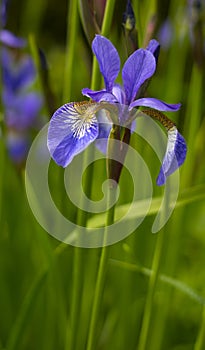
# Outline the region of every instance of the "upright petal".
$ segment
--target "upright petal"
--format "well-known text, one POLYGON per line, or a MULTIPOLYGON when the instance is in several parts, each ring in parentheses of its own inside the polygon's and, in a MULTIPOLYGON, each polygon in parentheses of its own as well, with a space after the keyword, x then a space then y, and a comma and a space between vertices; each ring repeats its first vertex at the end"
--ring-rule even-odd
POLYGON ((100 35, 96 35, 95 39, 93 41, 92 45, 92 49, 98 61, 100 69, 101 74, 103 75, 106 89, 109 92, 111 92, 115 80, 120 70, 120 59, 118 53, 116 49, 110 41, 106 38, 100 35))
POLYGON ((157 180, 157 185, 163 185, 166 181, 167 176, 171 175, 180 165, 182 165, 185 160, 186 156, 187 149, 185 141, 181 134, 180 134, 176 128, 177 127, 174 127, 168 131, 168 140, 166 152, 163 161, 157 180))
POLYGON ((129 109, 130 110, 135 107, 140 106, 152 108, 161 111, 170 111, 172 112, 177 111, 180 109, 181 105, 180 103, 176 104, 169 104, 157 99, 153 98, 140 98, 142 99, 138 99, 130 104, 129 109))
POLYGON ((108 139, 112 126, 112 124, 108 117, 106 111, 104 110, 102 110, 98 112, 97 116, 99 128, 99 133, 97 138, 95 142, 96 146, 102 153, 106 154, 107 150, 107 143, 108 139))
POLYGON ((158 41, 154 39, 150 40, 150 41, 146 49, 152 53, 154 55, 156 62, 157 63, 159 55, 160 49, 160 45, 158 41))
POLYGON ((2 0, 0 6, 0 23, 3 28, 6 24, 7 18, 7 12, 8 2, 10 1, 6 0, 2 0))
POLYGON ((96 104, 89 102, 83 104, 71 103, 66 104, 61 107, 56 111, 51 119, 48 131, 48 137, 47 142, 49 151, 52 157, 58 165, 65 167, 72 161, 73 157, 82 151, 92 142, 97 138, 98 134, 98 126, 97 119, 95 115, 97 108, 96 104))
POLYGON ((111 93, 108 92, 104 89, 98 91, 94 91, 88 88, 84 88, 83 87, 82 92, 83 95, 88 97, 97 102, 105 101, 110 102, 118 102, 116 97, 111 93))
POLYGON ((128 105, 133 101, 139 89, 144 82, 154 74, 156 68, 156 64, 155 59, 153 55, 150 51, 143 49, 139 49, 133 53, 126 61, 122 70, 122 75, 127 102, 128 105))

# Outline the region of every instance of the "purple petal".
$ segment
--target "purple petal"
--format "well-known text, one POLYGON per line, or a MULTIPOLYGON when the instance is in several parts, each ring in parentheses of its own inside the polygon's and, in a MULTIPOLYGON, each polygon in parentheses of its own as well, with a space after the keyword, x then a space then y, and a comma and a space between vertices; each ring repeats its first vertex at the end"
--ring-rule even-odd
POLYGON ((150 41, 146 49, 152 53, 154 55, 156 62, 157 63, 159 55, 160 49, 160 45, 158 41, 154 39, 150 40, 150 41))
POLYGON ((49 151, 52 157, 58 165, 65 167, 71 162, 74 156, 81 152, 91 143, 97 138, 98 134, 98 126, 97 119, 95 115, 96 111, 96 104, 90 103, 85 104, 80 104, 70 103, 66 104, 61 107, 56 111, 51 119, 48 131, 48 137, 47 142, 49 151))
POLYGON ((5 45, 14 48, 21 48, 25 47, 26 43, 26 40, 22 38, 20 38, 16 36, 9 31, 4 29, 5 30, 0 30, 0 42, 5 45))
POLYGON ((1 26, 3 26, 4 27, 6 23, 7 19, 7 12, 8 2, 10 1, 6 0, 2 0, 1 2, 0 9, 0 22, 1 26))
POLYGON ((36 74, 35 66, 34 65, 33 61, 30 56, 23 56, 20 62, 16 63, 15 57, 7 50, 5 48, 2 52, 2 59, 3 77, 4 87, 9 90, 13 92, 17 90, 22 89, 30 85, 34 81, 36 74))
POLYGON ((5 110, 5 118, 7 126, 12 127, 18 130, 23 130, 33 125, 35 120, 38 116, 43 103, 43 99, 41 95, 33 92, 28 92, 30 93, 26 93, 19 95, 3 94, 3 100, 5 105, 6 105, 5 110), (6 100, 6 104, 5 103, 6 100))
POLYGON ((176 104, 168 104, 160 100, 153 98, 141 98, 131 103, 129 107, 130 111, 133 107, 140 106, 148 107, 161 111, 177 111, 180 109, 181 105, 180 103, 176 104))
POLYGON ((167 50, 171 45, 174 38, 174 28, 170 20, 171 19, 166 19, 162 24, 160 28, 159 27, 158 37, 161 45, 163 49, 167 50))
POLYGON ((100 35, 96 35, 95 39, 93 41, 92 45, 92 49, 98 61, 100 69, 101 74, 103 75, 106 89, 109 92, 111 92, 115 80, 120 70, 120 59, 117 51, 111 42, 106 38, 100 35))
POLYGON ((95 143, 96 143, 96 147, 103 153, 106 154, 107 150, 107 141, 110 133, 111 127, 112 129, 112 124, 108 118, 106 114, 105 110, 100 110, 97 116, 99 128, 99 133, 95 143))
POLYGON ((97 102, 105 101, 110 102, 118 102, 116 97, 111 93, 107 92, 105 89, 98 91, 94 91, 88 88, 84 88, 83 87, 82 92, 83 95, 88 97, 97 102))
POLYGON ((6 144, 9 155, 13 162, 19 164, 23 162, 26 159, 28 151, 29 151, 30 142, 31 142, 27 134, 10 131, 6 136, 6 144))
POLYGON ((126 102, 126 98, 124 90, 119 84, 116 84, 113 86, 112 93, 116 98, 116 101, 120 103, 121 104, 125 104, 126 102))
POLYGON ((182 165, 185 160, 186 156, 187 149, 185 140, 184 139, 181 134, 177 131, 176 127, 174 127, 168 131, 168 140, 166 152, 163 161, 157 180, 157 185, 163 185, 166 181, 167 176, 171 175, 180 165, 182 165))
POLYGON ((126 61, 122 70, 122 75, 124 86, 127 102, 128 105, 133 101, 139 89, 144 82, 154 74, 156 68, 156 64, 155 59, 153 55, 150 51, 143 49, 139 49, 133 53, 126 61))

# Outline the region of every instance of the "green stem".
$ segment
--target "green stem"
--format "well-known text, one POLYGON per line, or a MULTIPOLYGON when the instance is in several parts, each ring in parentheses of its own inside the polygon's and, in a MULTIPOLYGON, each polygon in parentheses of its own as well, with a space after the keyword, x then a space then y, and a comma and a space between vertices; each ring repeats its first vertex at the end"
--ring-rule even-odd
POLYGON ((187 114, 185 120, 185 128, 184 128, 188 146, 187 158, 183 168, 183 180, 182 182, 184 187, 188 186, 192 181, 193 174, 195 173, 195 152, 196 150, 194 146, 198 130, 200 125, 202 109, 202 103, 201 105, 203 90, 203 81, 204 75, 202 71, 198 67, 196 64, 194 64, 192 70, 190 85, 187 101, 188 101, 187 114))
MULTIPOLYGON (((148 291, 145 303, 144 313, 142 321, 142 325, 139 340, 139 344, 137 348, 139 350, 145 350, 147 346, 148 337, 150 324, 152 313, 153 308, 154 296, 159 275, 161 257, 162 255, 164 240, 164 228, 158 233, 157 234, 157 238, 155 250, 152 265, 152 271, 153 271, 150 277, 148 288, 148 291)), ((161 218, 163 221, 163 215, 165 215, 167 207, 169 202, 168 198, 168 194, 167 193, 167 197, 165 193, 164 202, 164 203, 161 214, 161 218)))
MULTIPOLYGON (((76 337, 78 333, 78 329, 79 315, 81 304, 80 304, 82 289, 83 264, 82 248, 76 247, 74 251, 73 277, 73 284, 71 310, 71 333, 69 333, 69 329, 67 334, 66 349, 76 349, 76 337)), ((86 172, 86 175, 84 181, 84 190, 88 197, 90 196, 92 187, 93 169, 92 167, 89 167, 86 172)), ((77 225, 85 227, 87 222, 87 213, 78 208, 77 217, 77 225)), ((84 155, 84 164, 87 164, 87 159, 88 157, 93 159, 93 152, 87 150, 84 155)), ((81 206, 83 206, 82 199, 81 200, 81 206)))
MULTIPOLYGON (((89 329, 88 337, 88 341, 86 350, 91 350, 96 349, 95 345, 96 335, 97 319, 99 315, 99 311, 101 299, 103 291, 108 260, 109 254, 109 248, 106 244, 107 236, 107 227, 113 223, 114 221, 114 216, 115 204, 114 206, 110 208, 107 212, 107 217, 105 230, 104 237, 104 246, 103 246, 100 259, 98 272, 96 284, 94 293, 92 310, 91 315, 91 319, 89 329)), ((116 197, 116 188, 109 188, 108 205, 109 208, 109 203, 113 203, 113 201, 116 197)))
MULTIPOLYGON (((82 287, 83 265, 83 261, 82 252, 80 248, 76 248, 75 251, 74 261, 73 282, 73 291, 71 307, 71 334, 67 333, 66 349, 75 349, 76 341, 76 337, 78 333, 77 329, 78 323, 82 287)), ((106 6, 105 13, 102 26, 102 34, 109 32, 111 21, 112 15, 114 8, 115 0, 107 0, 106 6)), ((70 78, 70 74, 72 70, 73 59, 68 57, 74 55, 74 50, 75 36, 71 34, 71 37, 69 41, 69 54, 67 59, 70 59, 67 66, 66 75, 67 79, 70 78)), ((96 60, 94 57, 93 66, 91 87, 93 90, 97 90, 100 82, 99 75, 99 71, 96 60)), ((93 173, 92 166, 89 171, 87 171, 84 179, 85 183, 84 188, 88 197, 91 192, 93 173)), ((79 209, 78 208, 77 221, 78 226, 86 226, 87 220, 87 214, 79 209)), ((65 84, 65 88, 64 92, 66 95, 66 97, 70 97, 69 94, 70 90, 68 88, 68 80, 65 84)), ((76 16, 76 12, 74 10, 74 15, 70 14, 71 19, 76 16)), ((94 156, 87 151, 86 153, 89 157, 94 156)), ((85 165, 87 160, 84 157, 85 165)), ((70 28, 69 23, 68 25, 68 31, 70 28)), ((77 1, 75 0, 76 6, 77 8, 77 1)), ((74 5, 70 5, 72 9, 74 5)))
POLYGON ((73 65, 75 57, 75 47, 77 35, 78 13, 78 2, 77 0, 73 0, 69 2, 67 17, 67 32, 65 62, 65 76, 64 80, 63 99, 63 103, 67 101, 70 101, 71 97, 71 89, 73 81, 73 65))
POLYGON ((199 332, 194 348, 194 350, 203 350, 205 347, 205 306, 203 306, 203 311, 201 327, 199 331, 199 332))
POLYGON ((152 311, 155 289, 158 278, 161 255, 163 245, 164 237, 164 233, 162 230, 158 235, 157 240, 154 257, 152 265, 152 270, 153 272, 150 277, 147 296, 145 304, 144 314, 142 322, 142 326, 140 336, 138 350, 145 350, 146 348, 150 323, 152 311))

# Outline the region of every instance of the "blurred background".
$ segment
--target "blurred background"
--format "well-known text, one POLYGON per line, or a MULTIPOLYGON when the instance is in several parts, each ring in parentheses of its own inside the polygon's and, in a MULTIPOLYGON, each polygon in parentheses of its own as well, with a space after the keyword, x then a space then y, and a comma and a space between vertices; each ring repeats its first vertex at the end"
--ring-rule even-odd
MULTIPOLYGON (((176 124, 178 129, 187 141, 188 151, 186 161, 180 169, 180 188, 178 200, 171 218, 159 233, 153 235, 151 230, 163 193, 163 188, 157 188, 155 181, 161 164, 149 145, 137 134, 132 135, 131 144, 143 158, 149 168, 153 183, 153 203, 150 211, 140 226, 127 238, 109 248, 109 257, 96 328, 94 349, 179 350, 197 350, 205 348, 205 183, 205 128, 204 79, 205 57, 205 2, 197 0, 155 0, 134 0, 130 2, 134 14, 123 15, 126 11, 127 1, 89 0, 82 1, 26 0, 1 1, 1 6, 6 5, 6 20, 4 11, 1 20, 1 63, 0 158, 0 350, 34 350, 38 349, 79 350, 88 349, 89 324, 101 248, 83 249, 64 244, 49 235, 36 220, 28 204, 24 183, 26 158, 30 147, 38 132, 50 119, 55 110, 65 102, 85 100, 80 89, 91 86, 93 58, 91 44, 95 34, 103 32, 117 48, 123 65, 130 53, 139 47, 146 47, 150 39, 155 38, 160 42, 161 48, 157 70, 148 88, 147 95, 172 103, 182 102, 182 107, 178 113, 166 113, 176 124), (19 42, 4 35, 6 30, 26 42, 19 42), (103 21, 106 6, 110 6, 106 25, 103 21), (129 26, 126 21, 129 16, 134 24, 129 26)), ((66 217, 76 223, 77 209, 67 196, 64 186, 64 170, 51 161, 48 178, 50 191, 55 204, 66 217)), ((98 201, 102 196, 101 186, 106 177, 105 161, 100 161, 91 166, 93 175, 90 185, 90 198, 98 201)), ((116 210, 124 211, 132 200, 133 186, 131 175, 124 168, 120 182, 120 196, 116 210)), ((88 219, 93 219, 93 225, 101 224, 104 217, 88 215, 88 219)), ((136 168, 139 184, 143 188, 143 179, 140 175, 140 169, 136 168)), ((97 71, 96 82, 100 89, 103 85, 97 71)), ((72 186, 80 192, 73 173, 72 186)))

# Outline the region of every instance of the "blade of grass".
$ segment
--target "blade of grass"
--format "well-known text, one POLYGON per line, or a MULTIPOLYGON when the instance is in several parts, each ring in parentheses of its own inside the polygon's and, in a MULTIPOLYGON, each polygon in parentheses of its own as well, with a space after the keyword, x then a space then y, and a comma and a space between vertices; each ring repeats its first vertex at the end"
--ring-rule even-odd
MULTIPOLYGON (((176 203, 175 209, 185 206, 189 204, 204 200, 205 196, 205 185, 197 185, 199 186, 194 186, 187 189, 182 192, 178 199, 176 203)), ((133 206, 133 210, 129 212, 127 216, 127 220, 133 220, 139 217, 143 217, 145 214, 147 206, 149 199, 141 200, 136 202, 132 204, 133 206)), ((98 227, 103 225, 105 221, 105 214, 104 213, 95 216, 88 220, 88 227, 98 227)), ((152 215, 156 214, 159 210, 162 201, 162 197, 153 198, 149 211, 146 215, 152 215)), ((116 221, 126 214, 131 204, 126 204, 116 207, 115 218, 116 221)))
MULTIPOLYGON (((205 305, 205 298, 200 295, 193 289, 189 286, 181 281, 171 277, 164 274, 159 274, 159 280, 166 284, 171 286, 177 290, 178 290, 186 295, 191 299, 203 306, 205 305)), ((133 264, 118 260, 112 259, 110 259, 110 263, 114 265, 115 266, 135 272, 139 273, 145 276, 150 277, 153 272, 153 270, 133 264)))

